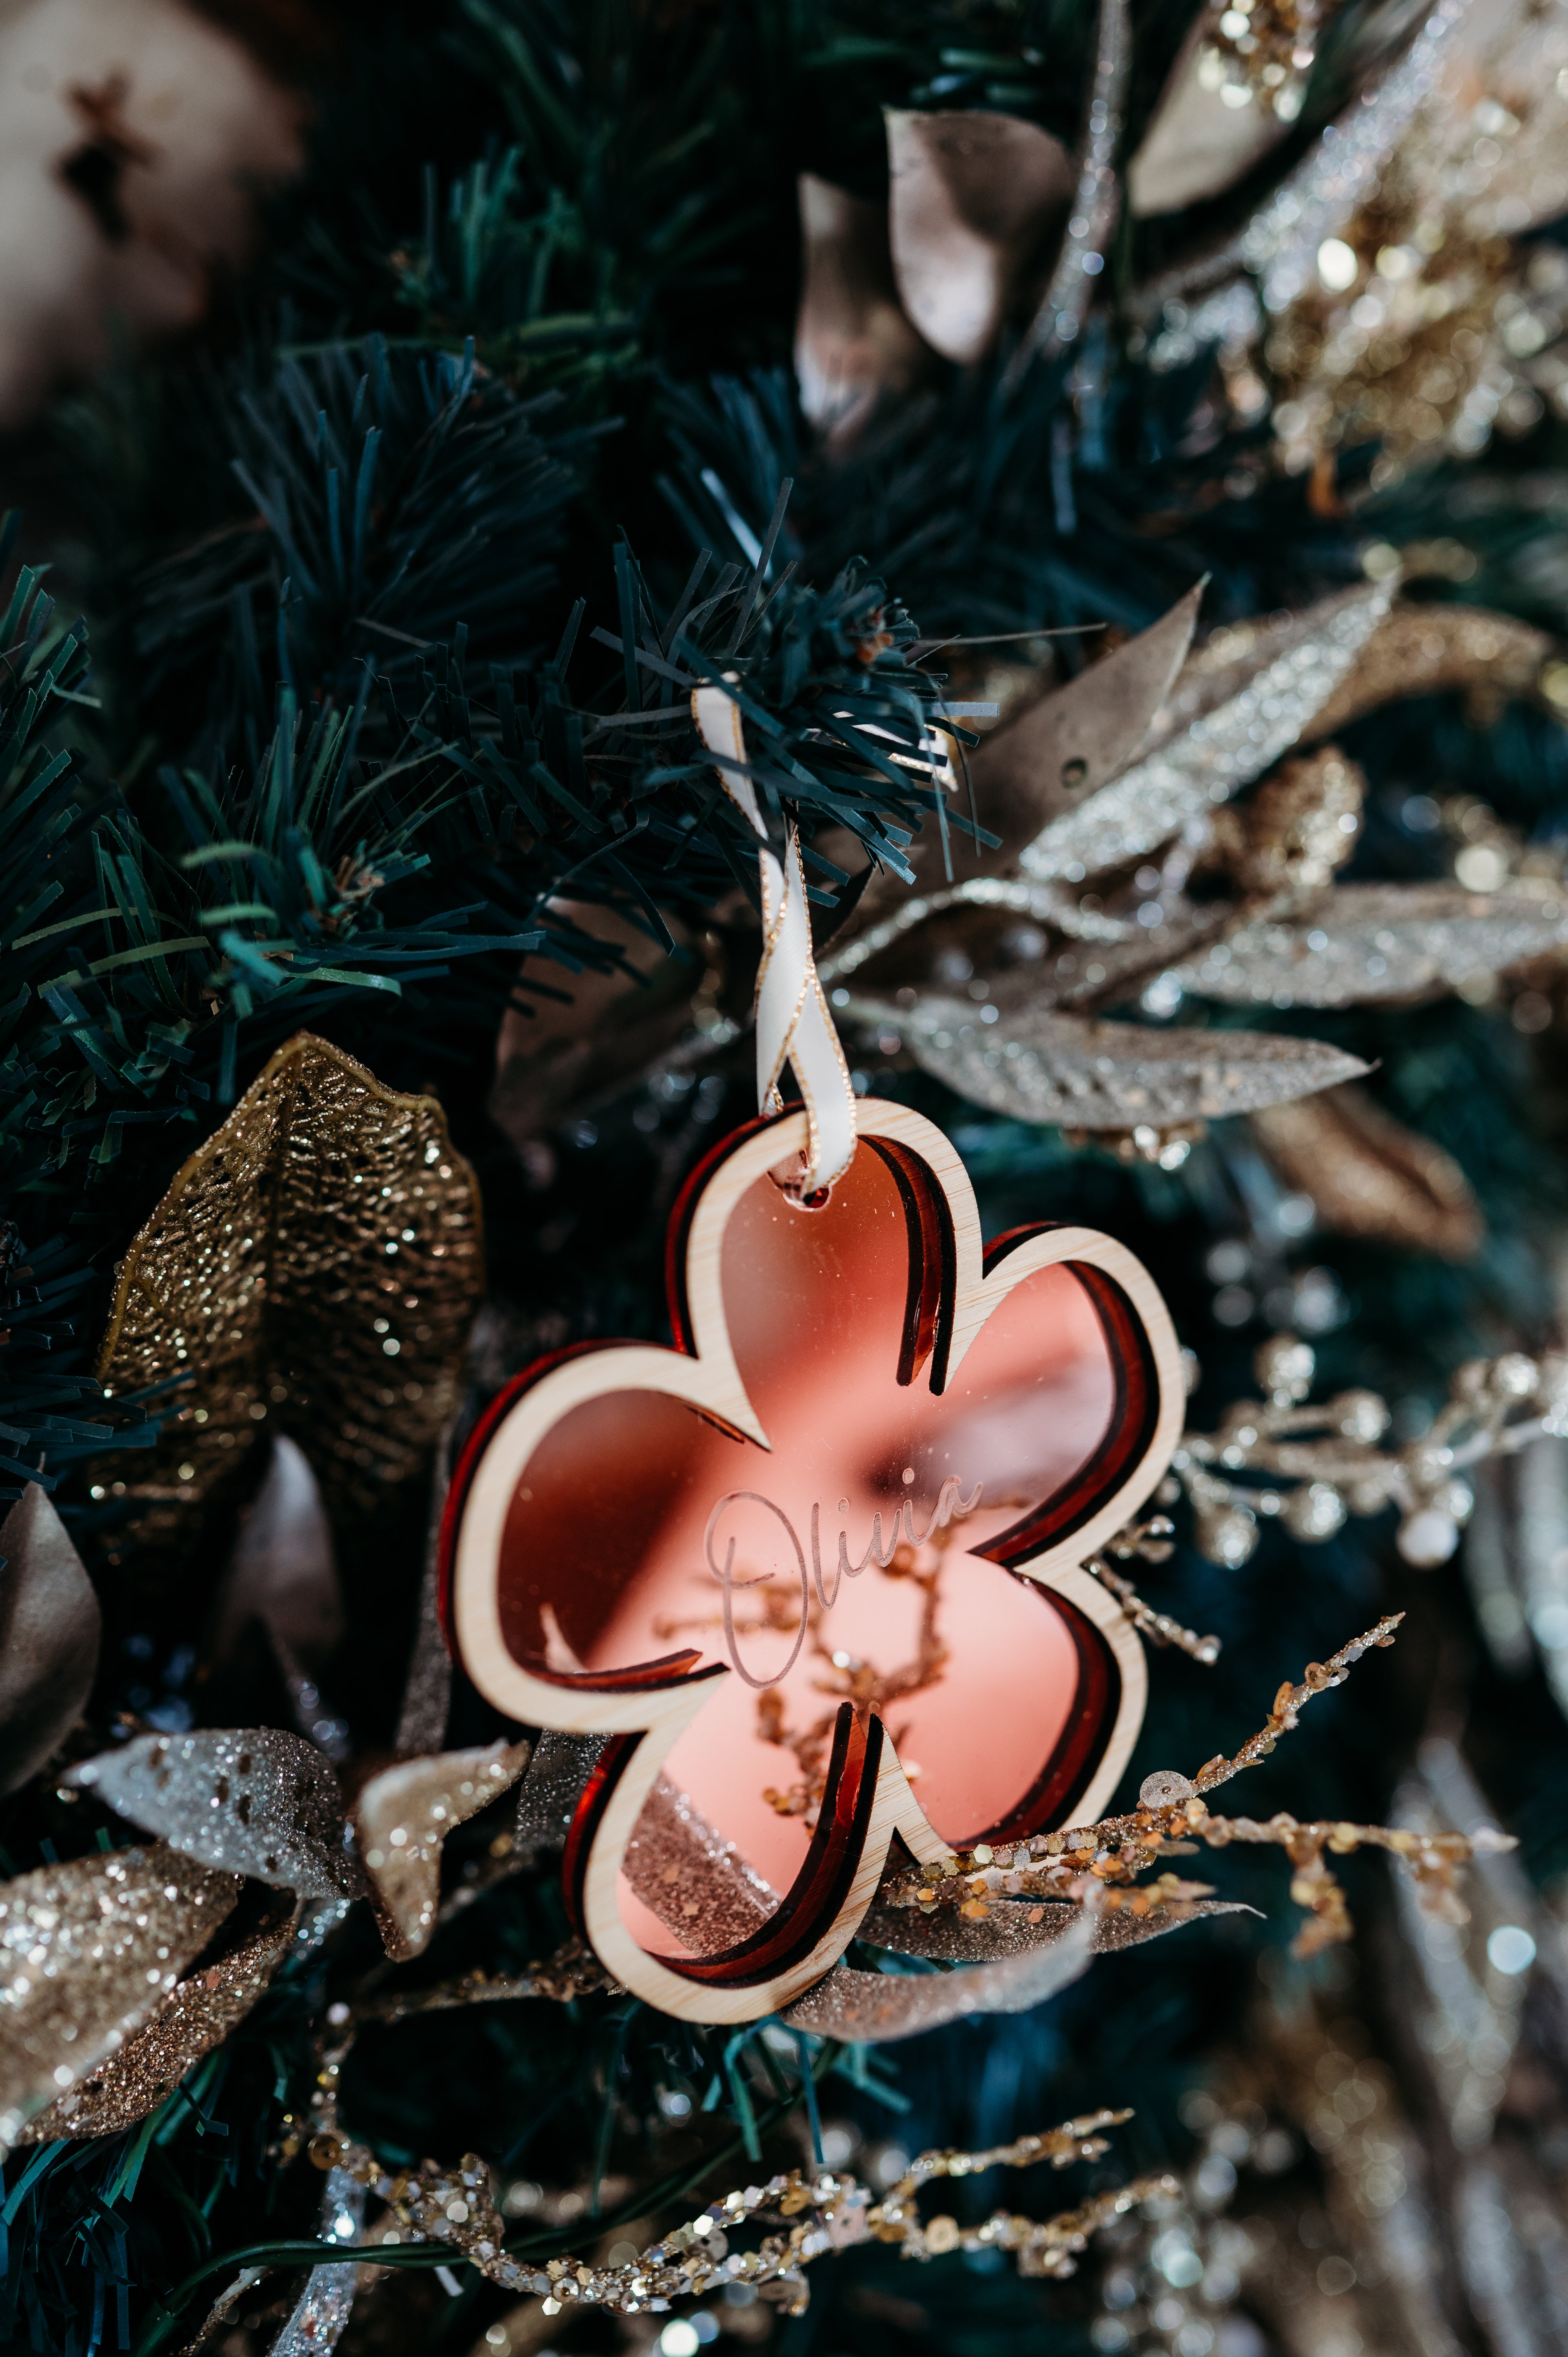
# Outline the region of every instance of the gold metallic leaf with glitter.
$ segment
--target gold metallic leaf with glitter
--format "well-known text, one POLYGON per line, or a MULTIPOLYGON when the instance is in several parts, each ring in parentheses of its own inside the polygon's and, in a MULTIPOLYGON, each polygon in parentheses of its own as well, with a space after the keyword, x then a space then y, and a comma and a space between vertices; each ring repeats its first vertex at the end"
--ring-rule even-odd
POLYGON ((188 1374, 157 1448, 111 1464, 137 1506, 129 1528, 134 1542, 185 1552, 199 1543, 204 1518, 191 1509, 243 1489, 245 1462, 270 1422, 292 1436, 313 1463, 331 1518, 363 1512, 419 1466, 455 1403, 459 1360, 482 1280, 478 1194, 472 1170, 451 1148, 440 1106, 431 1098, 394 1093, 339 1049, 305 1032, 279 1049, 220 1128, 186 1163, 124 1262, 98 1372, 117 1396, 188 1374))
POLYGON ((1268 1160, 1287 1188, 1310 1199, 1321 1225, 1334 1232, 1391 1244, 1457 1262, 1471 1258, 1479 1249, 1486 1232, 1480 1208, 1464 1174, 1451 1156, 1393 1119, 1362 1091, 1351 1086, 1254 1114, 1251 1124, 1268 1160))
POLYGON ((316 1899, 352 1898, 363 1889, 357 1864, 344 1846, 345 1815, 333 1770, 319 1749, 291 1733, 267 1727, 140 1737, 70 1770, 63 1781, 70 1787, 91 1790, 106 1806, 195 1858, 316 1899))
POLYGON ((222 2042, 253 2006, 289 1950, 299 1911, 297 1901, 277 1898, 269 1902, 260 1921, 233 1939, 225 1934, 223 1948, 178 1981, 148 2021, 86 2077, 31 2121, 17 2140, 20 2145, 113 2135, 134 2124, 164 2103, 199 2059, 222 2042))
POLYGON ((518 1779, 528 1763, 532 1747, 527 1740, 400 1761, 372 1776, 360 1791, 353 1808, 360 1850, 388 1955, 401 1962, 422 1953, 435 1930, 442 1846, 455 1827, 480 1812, 518 1779))
POLYGON ((13 2145, 29 2119, 113 2055, 160 2004, 231 1913, 240 1889, 237 1876, 203 1869, 159 1841, 145 1847, 110 1851, 36 1870, 0 1887, 0 2148, 13 2145))

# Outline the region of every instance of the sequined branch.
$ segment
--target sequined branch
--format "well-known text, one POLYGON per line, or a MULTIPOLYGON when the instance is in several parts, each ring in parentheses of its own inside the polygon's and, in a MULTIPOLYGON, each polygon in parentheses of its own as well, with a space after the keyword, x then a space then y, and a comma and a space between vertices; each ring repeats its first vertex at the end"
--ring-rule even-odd
POLYGON ((879 2201, 846 2173, 789 2171, 720 2198, 628 2262, 597 2266, 568 2255, 538 2264, 508 2253, 486 2163, 471 2154, 454 2170, 427 2162, 417 2171, 389 2171, 367 2147, 327 2133, 311 2140, 311 2158, 321 2169, 342 2171, 387 2203, 402 2229, 416 2238, 442 2242, 506 2289, 538 2295, 551 2317, 573 2307, 602 2307, 620 2315, 667 2311, 673 2301, 742 2283, 794 2315, 804 2311, 809 2295, 803 2270, 816 2258, 868 2240, 897 2245, 903 2257, 924 2261, 957 2251, 999 2250, 1013 2255, 1021 2273, 1037 2276, 1069 2276, 1095 2229, 1149 2198, 1175 2190, 1176 2180, 1165 2174, 1142 2178, 1041 2222, 999 2209, 979 2226, 963 2226, 947 2213, 922 2220, 915 2204, 919 2190, 939 2179, 973 2176, 993 2166, 1059 2168, 1101 2158, 1109 2147, 1100 2131, 1128 2120, 1128 2112, 1102 2111, 985 2151, 927 2151, 879 2201), (778 2225, 752 2250, 730 2251, 729 2234, 757 2221, 778 2225))
MULTIPOLYGON (((1391 1646, 1402 1615, 1391 1615, 1337 1652, 1326 1663, 1310 1663, 1301 1684, 1283 1683, 1264 1726, 1230 1758, 1217 1754, 1190 1778, 1161 1770, 1145 1779, 1137 1811, 1088 1826, 1037 1835, 1015 1845, 983 1845, 957 1853, 940 1875, 914 1867, 890 1874, 878 1893, 880 1904, 933 1914, 942 1908, 981 1921, 997 1902, 1082 1902, 1096 1889, 1103 1910, 1145 1913, 1162 1905, 1207 1898, 1212 1889, 1165 1871, 1153 1884, 1134 1889, 1138 1878, 1164 1858, 1242 1843, 1282 1847, 1294 1867, 1290 1896, 1311 1914, 1294 1946, 1304 1955, 1350 1937, 1353 1927, 1341 1892, 1324 1857, 1378 1847, 1398 1857, 1413 1871, 1423 1905, 1450 1920, 1465 1920, 1453 1883, 1457 1868, 1477 1855, 1512 1848, 1513 1839, 1487 1827, 1468 1835, 1327 1821, 1302 1823, 1283 1811, 1265 1822, 1212 1815, 1203 1796, 1269 1756, 1314 1695, 1339 1685, 1369 1649, 1391 1646)), ((1047 1905, 1027 1909, 1027 1921, 1044 1921, 1047 1905)))

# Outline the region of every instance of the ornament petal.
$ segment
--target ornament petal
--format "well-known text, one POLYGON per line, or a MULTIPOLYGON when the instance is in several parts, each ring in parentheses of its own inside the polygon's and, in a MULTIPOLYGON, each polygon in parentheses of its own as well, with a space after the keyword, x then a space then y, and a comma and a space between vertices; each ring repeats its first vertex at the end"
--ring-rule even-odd
POLYGON ((371 1894, 388 1954, 400 1962, 418 1954, 427 1946, 435 1928, 442 1847, 448 1833, 489 1804, 523 1773, 532 1748, 527 1740, 401 1761, 371 1777, 360 1791, 352 1809, 360 1857, 371 1887, 371 1894))
POLYGON ((1246 657, 1240 680, 1231 667, 1199 662, 1192 678, 1179 678, 1168 704, 1170 733, 1115 780, 1047 824, 1021 855, 1023 873, 1040 881, 1091 877, 1158 847, 1187 824, 1257 778, 1305 737, 1389 608, 1392 587, 1380 583, 1327 600, 1297 617, 1259 649, 1260 661, 1246 657))
POLYGON ((0 1525, 0 1792, 12 1792, 47 1762, 81 1715, 97 1670, 102 1618, 94 1590, 58 1512, 40 1484, 29 1481, 0 1525))
POLYGON ((72 1768, 64 1781, 93 1792, 111 1809, 201 1862, 314 1898, 334 1899, 359 1896, 364 1884, 359 1864, 344 1847, 345 1817, 336 1780, 323 1753, 296 1736, 270 1727, 144 1736, 72 1768))
POLYGON ((925 114, 888 109, 886 117, 889 168, 889 232, 894 273, 905 309, 929 344, 949 360, 966 364, 979 359, 993 341, 1020 278, 1069 207, 1077 179, 1072 159, 1060 142, 1031 122, 1001 113, 957 111, 925 114))
POLYGON ((1489 893, 1475 893, 1457 884, 1403 885, 1372 883, 1341 885, 1288 918, 1262 917, 1232 932, 1203 958, 1175 969, 1183 989, 1228 1005, 1329 1007, 1436 996, 1481 974, 1488 977, 1568 943, 1568 897, 1556 889, 1518 886, 1489 893))
POLYGON ((860 1018, 894 1025, 921 1067, 972 1102, 1016 1119, 1088 1129, 1119 1130, 1218 1118, 1303 1096, 1363 1074, 1369 1067, 1335 1047, 1311 1039, 1251 1032, 1155 1028, 1030 1007, 998 1012, 995 1022, 984 1024, 978 1005, 930 993, 908 1007, 852 998, 848 1012, 860 1018))
POLYGON ((29 2119, 116 2052, 163 2001, 233 1909, 240 1887, 238 1876, 197 1867, 161 1841, 144 1847, 105 1852, 27 1874, 0 1888, 0 2147, 13 2145, 29 2119))
POLYGON ((251 2009, 289 1950, 299 1912, 297 1902, 277 1898, 268 1902, 261 1920, 235 1939, 225 1935, 221 1953, 203 1952, 207 1959, 179 1980, 148 2020, 75 2086, 32 2120, 16 2142, 26 2144, 109 2136, 135 2124, 166 2099, 200 2058, 221 2043, 251 2009))
POLYGON ((302 1032, 277 1052, 219 1130, 185 1164, 124 1260, 98 1372, 116 1394, 189 1376, 158 1448, 117 1462, 134 1511, 129 1532, 135 1544, 157 1543, 172 1568, 200 1539, 203 1502, 242 1495, 261 1435, 281 1427, 296 1440, 316 1469, 329 1516, 363 1510, 418 1468, 455 1404, 458 1363, 481 1280, 478 1196, 473 1173, 451 1147, 439 1105, 431 1098, 396 1094, 330 1044, 302 1032))

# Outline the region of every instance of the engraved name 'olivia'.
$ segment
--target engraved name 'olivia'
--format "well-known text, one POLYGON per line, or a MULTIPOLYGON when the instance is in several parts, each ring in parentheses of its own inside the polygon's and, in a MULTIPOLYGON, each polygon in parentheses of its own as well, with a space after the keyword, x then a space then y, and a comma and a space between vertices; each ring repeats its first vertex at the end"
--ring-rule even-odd
MULTIPOLYGON (((913 1500, 902 1499, 895 1508, 886 1537, 881 1512, 873 1512, 870 1541, 858 1562, 851 1563, 846 1531, 839 1530, 830 1590, 823 1573, 820 1504, 814 1501, 810 1512, 809 1555, 789 1517, 776 1502, 757 1492, 736 1490, 720 1496, 710 1515, 703 1541, 708 1569, 722 1588, 725 1640, 730 1663, 746 1684, 759 1690, 779 1683, 793 1669, 806 1637, 812 1588, 824 1611, 832 1608, 844 1578, 856 1578, 873 1563, 886 1569, 901 1544, 923 1545, 938 1530, 973 1515, 981 1508, 982 1483, 967 1498, 957 1476, 943 1480, 926 1528, 918 1528, 913 1500), (793 1646, 785 1663, 766 1677, 753 1676, 741 1659, 734 1620, 734 1595, 767 1585, 775 1575, 765 1572, 748 1579, 735 1577, 736 1536, 729 1536, 721 1563, 714 1550, 725 1512, 742 1503, 761 1507, 779 1521, 793 1553, 800 1588, 800 1616, 793 1646)), ((837 1511, 841 1518, 849 1514, 849 1500, 840 1499, 837 1511)))

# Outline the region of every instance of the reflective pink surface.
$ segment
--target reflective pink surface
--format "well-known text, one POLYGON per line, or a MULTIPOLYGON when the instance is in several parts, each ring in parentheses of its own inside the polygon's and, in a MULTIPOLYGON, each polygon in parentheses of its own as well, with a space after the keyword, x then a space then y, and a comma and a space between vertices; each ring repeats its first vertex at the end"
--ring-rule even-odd
POLYGON ((940 1398, 930 1394, 928 1366, 906 1387, 897 1383, 911 1251, 899 1189, 886 1164, 864 1146, 823 1211, 800 1211, 768 1179, 751 1188, 731 1216, 722 1264, 725 1304, 737 1364, 772 1450, 727 1436, 680 1403, 646 1393, 611 1394, 571 1413, 534 1455, 513 1501, 503 1556, 501 1618, 512 1652, 562 1669, 623 1667, 689 1646, 733 1667, 672 1753, 668 1772, 781 1892, 804 1859, 818 1778, 840 1701, 861 1700, 880 1710, 928 1815, 948 1839, 973 1836, 1002 1817, 1035 1781, 1062 1730, 1077 1688, 1077 1651, 1047 1593, 973 1553, 1072 1480, 1105 1437, 1116 1394, 1107 1341, 1090 1300, 1068 1269, 1047 1269, 1023 1280, 989 1320, 940 1398))

